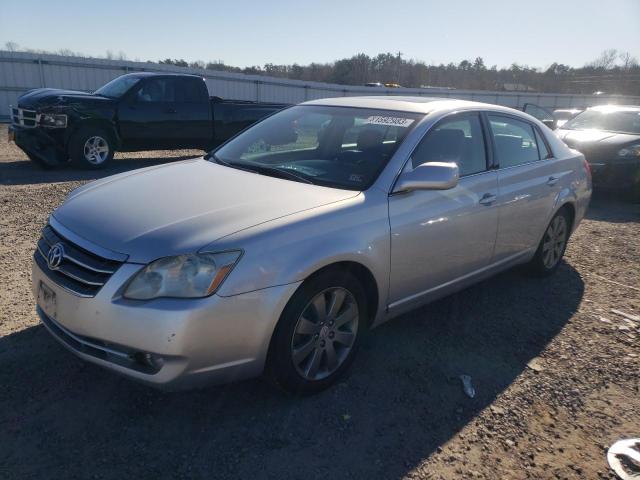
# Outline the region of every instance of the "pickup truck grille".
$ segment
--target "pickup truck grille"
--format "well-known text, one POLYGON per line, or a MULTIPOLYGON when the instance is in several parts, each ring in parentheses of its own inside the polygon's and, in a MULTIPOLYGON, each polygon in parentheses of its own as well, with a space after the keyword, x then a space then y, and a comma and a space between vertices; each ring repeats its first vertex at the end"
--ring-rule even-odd
POLYGON ((32 110, 23 109, 18 107, 11 107, 11 116, 12 124, 24 127, 33 128, 37 126, 39 122, 40 118, 40 114, 36 113, 36 111, 32 110))
POLYGON ((34 260, 42 271, 55 283, 73 294, 83 297, 91 297, 95 296, 112 275, 120 266, 122 262, 106 259, 81 248, 59 235, 51 226, 47 225, 43 230, 34 255, 34 260), (52 269, 48 259, 50 250, 55 246, 62 247, 62 260, 52 269))

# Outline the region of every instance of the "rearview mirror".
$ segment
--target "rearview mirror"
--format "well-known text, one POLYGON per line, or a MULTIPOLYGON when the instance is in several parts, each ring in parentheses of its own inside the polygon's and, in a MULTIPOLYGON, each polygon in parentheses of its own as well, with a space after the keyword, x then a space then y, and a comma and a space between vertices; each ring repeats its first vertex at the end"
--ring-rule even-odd
POLYGON ((552 130, 556 129, 557 127, 557 121, 554 119, 545 119, 541 121, 543 122, 542 123, 552 130))
POLYGON ((452 162, 428 162, 420 165, 409 172, 402 173, 398 179, 394 192, 400 192, 416 190, 445 190, 453 188, 457 185, 459 178, 459 172, 457 164, 452 162))

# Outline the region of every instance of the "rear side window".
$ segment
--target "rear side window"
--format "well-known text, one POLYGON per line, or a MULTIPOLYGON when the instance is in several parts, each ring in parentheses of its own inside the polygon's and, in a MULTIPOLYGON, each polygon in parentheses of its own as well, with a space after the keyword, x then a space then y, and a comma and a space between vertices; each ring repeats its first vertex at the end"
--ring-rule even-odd
POLYGON ((412 163, 414 168, 424 163, 431 162, 456 162, 461 176, 482 172, 486 169, 486 158, 484 141, 481 124, 478 114, 465 114, 457 115, 452 118, 443 120, 428 132, 425 137, 420 143, 412 155, 412 163))
POLYGON ((181 103, 202 103, 208 101, 208 92, 203 80, 196 78, 175 78, 177 79, 172 79, 175 85, 175 101, 181 103))
POLYGON ((494 142, 496 158, 501 168, 515 166, 539 160, 541 159, 536 138, 535 130, 531 124, 509 117, 494 115, 488 115, 494 142))
POLYGON ((535 136, 539 152, 539 153, 541 159, 546 159, 552 157, 552 155, 549 150, 545 142, 540 133, 537 129, 534 129, 535 132, 535 136))

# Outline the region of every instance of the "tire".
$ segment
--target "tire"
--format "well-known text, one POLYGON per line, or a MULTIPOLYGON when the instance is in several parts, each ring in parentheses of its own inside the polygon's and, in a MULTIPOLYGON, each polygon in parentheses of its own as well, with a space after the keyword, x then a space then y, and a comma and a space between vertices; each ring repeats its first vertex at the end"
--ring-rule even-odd
POLYGON ((104 168, 112 161, 114 153, 114 142, 110 134, 100 127, 82 127, 72 137, 69 144, 69 155, 73 163, 77 166, 84 169, 100 169, 104 168))
POLYGON ((283 312, 273 335, 267 360, 266 373, 271 381, 286 391, 296 394, 309 394, 321 391, 335 383, 344 373, 352 363, 363 335, 366 330, 368 316, 365 292, 359 280, 352 274, 345 270, 334 270, 321 273, 306 280, 290 300, 283 312), (333 303, 340 305, 332 312, 333 303))
POLYGON ((570 235, 571 221, 570 215, 566 208, 561 208, 554 216, 547 227, 534 256, 528 265, 528 270, 532 273, 539 276, 545 276, 550 275, 555 272, 559 265, 565 252, 568 240, 570 235))

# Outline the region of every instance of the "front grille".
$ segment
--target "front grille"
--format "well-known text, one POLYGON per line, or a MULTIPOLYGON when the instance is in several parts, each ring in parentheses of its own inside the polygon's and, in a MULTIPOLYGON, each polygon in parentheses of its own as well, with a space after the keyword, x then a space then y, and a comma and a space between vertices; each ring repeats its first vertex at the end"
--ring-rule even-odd
POLYGON ((41 270, 55 283, 73 294, 84 297, 94 297, 117 269, 123 262, 106 259, 81 248, 60 235, 48 224, 42 231, 42 235, 38 242, 34 258, 41 270), (60 264, 54 269, 49 267, 48 257, 50 249, 57 244, 61 245, 64 252, 60 264))
POLYGON ((17 107, 11 107, 11 118, 12 124, 24 127, 32 128, 36 127, 39 123, 40 119, 40 114, 33 110, 30 110, 17 107))

